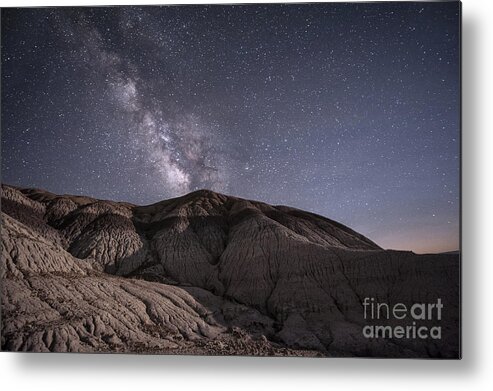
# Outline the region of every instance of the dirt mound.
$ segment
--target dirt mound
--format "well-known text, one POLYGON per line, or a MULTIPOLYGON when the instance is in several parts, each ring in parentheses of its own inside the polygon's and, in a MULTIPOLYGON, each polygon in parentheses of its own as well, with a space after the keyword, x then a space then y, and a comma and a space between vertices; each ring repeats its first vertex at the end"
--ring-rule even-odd
POLYGON ((204 190, 148 206, 141 206, 66 195, 60 196, 40 190, 20 189, 3 185, 2 190, 2 348, 6 350, 50 351, 103 351, 220 354, 418 357, 457 357, 459 350, 459 258, 457 254, 426 255, 384 250, 363 236, 337 222, 300 210, 227 196, 204 190), (364 338, 362 328, 368 323, 363 317, 363 299, 372 296, 388 303, 429 302, 441 297, 445 311, 441 322, 443 338, 439 340, 364 338))

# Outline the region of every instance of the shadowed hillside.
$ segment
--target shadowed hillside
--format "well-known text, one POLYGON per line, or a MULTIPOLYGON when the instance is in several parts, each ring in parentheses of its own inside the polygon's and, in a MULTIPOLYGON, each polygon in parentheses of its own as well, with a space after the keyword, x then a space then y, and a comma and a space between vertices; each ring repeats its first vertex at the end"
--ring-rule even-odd
POLYGON ((370 240, 337 222, 297 209, 241 199, 203 190, 148 206, 139 206, 76 196, 60 196, 38 189, 21 189, 2 185, 2 349, 17 351, 98 351, 212 354, 417 357, 457 357, 459 353, 459 258, 458 254, 418 255, 409 252, 383 250, 370 240), (444 304, 441 340, 399 339, 365 339, 361 330, 368 322, 363 319, 363 299, 372 296, 388 303, 434 302, 439 297, 444 304))

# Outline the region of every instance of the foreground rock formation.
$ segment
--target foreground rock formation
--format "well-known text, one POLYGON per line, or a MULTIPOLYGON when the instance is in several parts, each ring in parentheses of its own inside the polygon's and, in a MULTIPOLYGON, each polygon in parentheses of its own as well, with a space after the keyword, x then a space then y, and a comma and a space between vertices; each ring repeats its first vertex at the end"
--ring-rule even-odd
POLYGON ((21 189, 2 185, 2 293, 2 349, 14 351, 41 351, 166 353, 331 356, 432 357, 457 357, 459 353, 459 256, 454 254, 426 255, 384 250, 363 236, 340 224, 317 215, 284 206, 274 206, 206 191, 200 191, 146 207, 74 196, 61 196, 34 189, 21 189), (369 322, 363 318, 363 301, 366 296, 390 303, 434 302, 438 297, 443 301, 442 338, 438 340, 425 339, 365 338, 361 330, 369 322))

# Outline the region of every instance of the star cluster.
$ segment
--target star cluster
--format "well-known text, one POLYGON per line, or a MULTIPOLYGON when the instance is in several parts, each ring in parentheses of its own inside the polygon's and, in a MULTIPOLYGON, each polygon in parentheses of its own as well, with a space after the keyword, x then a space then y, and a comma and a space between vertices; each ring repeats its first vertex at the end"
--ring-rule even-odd
POLYGON ((276 204, 286 204, 321 214, 350 226, 385 247, 414 250, 418 252, 455 250, 459 247, 460 91, 459 58, 459 3, 409 3, 237 5, 15 9, 2 9, 2 181, 11 184, 145 204, 204 188, 276 204))

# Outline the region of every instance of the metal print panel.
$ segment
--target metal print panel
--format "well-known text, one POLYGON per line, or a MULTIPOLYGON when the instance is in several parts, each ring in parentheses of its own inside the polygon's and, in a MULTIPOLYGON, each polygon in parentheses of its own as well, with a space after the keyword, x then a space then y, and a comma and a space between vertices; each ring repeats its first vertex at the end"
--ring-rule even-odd
POLYGON ((460 358, 460 2, 357 3, 33 8, 2 8, 1 53, 2 174, 1 347, 4 351, 333 357, 460 358))

